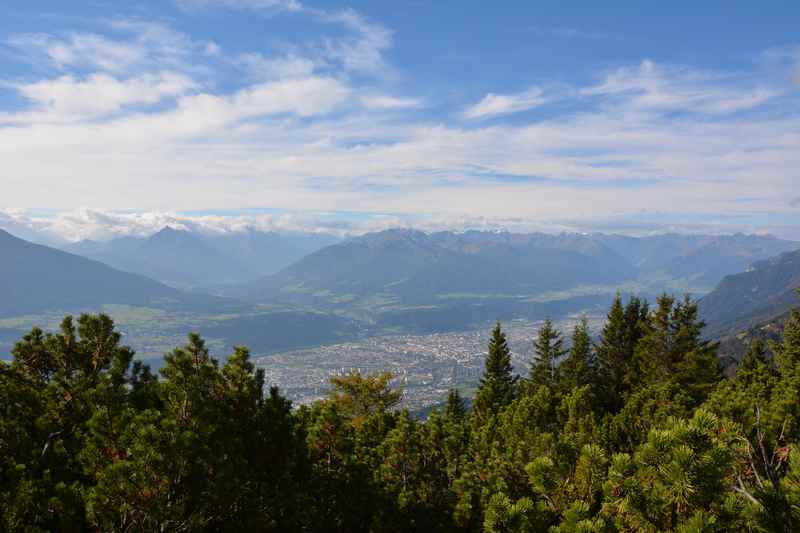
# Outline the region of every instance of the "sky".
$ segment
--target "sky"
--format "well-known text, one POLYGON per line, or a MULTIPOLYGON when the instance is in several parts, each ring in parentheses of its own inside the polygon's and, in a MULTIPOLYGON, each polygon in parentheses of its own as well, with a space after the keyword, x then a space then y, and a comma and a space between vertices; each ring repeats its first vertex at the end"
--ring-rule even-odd
POLYGON ((424 229, 500 228, 518 230, 652 232, 656 231, 765 232, 800 240, 800 8, 798 1, 616 2, 497 2, 436 0, 326 2, 310 0, 214 0, 104 1, 6 0, 0 10, 0 227, 30 238, 71 240, 153 232, 168 223, 224 232, 248 227, 348 233, 410 225, 424 229))

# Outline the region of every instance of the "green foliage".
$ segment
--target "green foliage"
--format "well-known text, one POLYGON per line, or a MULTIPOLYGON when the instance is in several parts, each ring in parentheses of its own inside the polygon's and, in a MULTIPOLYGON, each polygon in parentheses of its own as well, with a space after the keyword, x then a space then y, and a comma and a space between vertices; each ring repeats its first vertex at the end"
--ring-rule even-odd
POLYGON ((331 400, 338 404, 341 413, 356 425, 361 425, 369 416, 385 411, 394 407, 400 402, 402 395, 400 391, 392 390, 388 385, 394 375, 390 372, 385 372, 373 375, 363 376, 356 372, 340 376, 334 376, 329 379, 333 389, 331 395, 331 400))
POLYGON ((15 346, 11 364, 0 363, 0 531, 340 531, 357 532, 458 531, 580 533, 646 532, 797 531, 800 519, 800 314, 790 316, 783 341, 770 348, 754 341, 734 380, 720 376, 715 346, 703 340, 695 302, 661 297, 653 310, 635 297, 624 306, 617 297, 596 346, 592 345, 585 320, 576 325, 566 359, 560 333, 548 322, 539 334, 535 371, 518 392, 507 343, 499 324, 494 329, 472 415, 457 390, 449 390, 443 413, 435 410, 425 422, 400 409, 401 392, 391 388, 391 373, 335 377, 328 398, 294 409, 275 387, 266 390, 263 370, 255 368, 247 350, 239 347, 220 366, 199 336, 191 334, 186 345, 167 354, 159 377, 136 362, 109 318, 102 315, 65 319, 56 335, 34 329, 15 346))
POLYGON ((637 347, 644 333, 644 327, 649 318, 647 305, 636 298, 631 298, 626 306, 622 305, 621 297, 618 293, 607 315, 607 320, 596 348, 604 404, 607 412, 618 412, 630 392, 641 380, 642 368, 635 356, 637 347))
POLYGON ((486 423, 490 417, 495 415, 512 401, 516 394, 516 388, 517 376, 512 375, 511 355, 505 334, 498 322, 492 332, 488 347, 488 352, 485 362, 485 367, 474 402, 473 411, 473 420, 476 425, 481 425, 486 423))
POLYGON ((445 415, 450 419, 458 422, 464 420, 467 413, 465 403, 457 389, 449 389, 445 410, 445 415))
POLYGON ((559 367, 559 380, 561 388, 566 391, 587 385, 599 386, 600 382, 598 374, 597 362, 592 344, 587 320, 584 316, 575 327, 571 339, 571 346, 566 359, 559 367))
POLYGON ((539 331, 534 343, 534 356, 531 367, 530 383, 534 386, 554 386, 559 378, 559 370, 558 365, 561 359, 567 352, 563 346, 563 339, 560 332, 556 329, 550 319, 546 319, 539 331))

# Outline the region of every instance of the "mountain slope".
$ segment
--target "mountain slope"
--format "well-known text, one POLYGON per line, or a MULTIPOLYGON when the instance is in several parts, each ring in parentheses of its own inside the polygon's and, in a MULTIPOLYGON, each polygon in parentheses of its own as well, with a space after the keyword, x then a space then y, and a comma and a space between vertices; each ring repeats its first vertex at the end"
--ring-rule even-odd
POLYGON ((633 263, 643 276, 663 277, 671 279, 681 279, 689 281, 695 286, 712 288, 726 275, 743 271, 754 262, 799 248, 800 244, 770 236, 737 234, 731 235, 702 235, 664 234, 638 238, 615 235, 597 235, 599 240, 633 263))
POLYGON ((231 294, 259 301, 276 299, 311 303, 347 299, 352 300, 379 294, 408 303, 419 303, 442 297, 465 296, 529 296, 551 291, 562 291, 589 285, 615 286, 627 282, 650 284, 655 291, 668 289, 670 282, 681 281, 680 285, 702 292, 710 289, 727 274, 743 270, 751 263, 798 247, 797 243, 766 236, 744 235, 713 236, 669 234, 638 238, 614 235, 570 234, 519 234, 479 231, 426 233, 410 230, 389 230, 355 238, 313 253, 276 274, 239 287, 231 294))
POLYGON ((478 232, 455 233, 445 232, 431 234, 410 230, 389 230, 379 233, 369 234, 317 251, 278 273, 235 289, 231 294, 254 300, 301 300, 312 303, 369 297, 379 294, 409 303, 417 303, 461 294, 481 297, 504 296, 520 297, 550 290, 566 289, 579 284, 616 284, 635 276, 635 269, 616 253, 588 237, 578 235, 564 236, 478 232))
POLYGON ((167 227, 146 239, 143 243, 121 259, 119 266, 126 265, 125 270, 141 273, 177 287, 194 287, 218 283, 229 283, 245 279, 258 277, 256 273, 245 266, 236 257, 228 257, 211 246, 202 238, 187 231, 167 227))
POLYGON ((755 263, 749 271, 725 277, 715 289, 700 301, 700 313, 708 325, 707 334, 716 335, 744 330, 760 322, 766 322, 781 315, 799 303, 795 290, 800 287, 800 250, 785 253, 773 258, 755 263))
POLYGON ((48 310, 73 308, 110 303, 122 303, 132 305, 149 305, 158 301, 180 301, 183 297, 179 291, 142 276, 121 272, 98 262, 52 248, 35 244, 19 239, 0 229, 0 315, 9 316, 48 310))

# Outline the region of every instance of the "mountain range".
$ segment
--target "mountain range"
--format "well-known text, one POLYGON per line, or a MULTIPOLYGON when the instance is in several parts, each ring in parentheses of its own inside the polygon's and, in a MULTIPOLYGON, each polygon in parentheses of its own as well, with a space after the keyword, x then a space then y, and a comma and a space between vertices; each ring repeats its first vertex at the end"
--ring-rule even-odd
POLYGON ((264 232, 251 229, 243 231, 208 234, 166 227, 147 238, 125 236, 104 242, 85 240, 65 246, 64 250, 97 260, 124 271, 141 274, 178 288, 194 288, 239 283, 276 272, 311 252, 337 241, 335 237, 317 234, 264 232))
POLYGON ((282 300, 316 302, 353 300, 378 294, 408 303, 460 296, 496 296, 529 297, 552 291, 562 291, 589 285, 618 285, 626 282, 657 280, 665 282, 684 281, 688 286, 710 289, 725 275, 745 269, 750 263, 797 248, 800 244, 767 236, 740 235, 718 236, 698 236, 671 234, 640 238, 598 234, 520 234, 478 231, 425 233, 412 230, 389 230, 355 238, 317 251, 277 273, 229 290, 229 294, 254 300, 282 300))
MULTIPOLYGON (((795 302, 791 289, 800 283, 800 251, 778 255, 800 245, 768 236, 736 235, 723 236, 661 235, 640 238, 599 234, 521 234, 477 231, 428 233, 412 230, 391 230, 355 237, 323 247, 327 237, 304 235, 287 236, 253 231, 210 236, 167 227, 148 238, 123 237, 107 242, 80 241, 69 248, 88 257, 26 242, 5 232, 0 232, 0 303, 0 316, 8 317, 62 310, 96 309, 106 304, 121 304, 139 308, 186 311, 181 318, 171 317, 176 332, 199 329, 218 336, 226 347, 245 335, 259 351, 348 338, 385 332, 430 332, 462 330, 494 320, 553 317, 605 307, 616 291, 652 297, 662 291, 704 293, 725 275, 750 267, 750 271, 727 277, 701 301, 701 311, 715 335, 783 312, 795 302), (239 283, 278 266, 309 249, 313 251, 275 273, 239 283), (181 288, 214 287, 212 296, 181 288)), ((151 331, 156 323, 147 323, 144 331, 151 331)))
POLYGON ((651 298, 662 291, 706 293, 726 274, 744 270, 747 265, 785 251, 800 248, 800 244, 771 237, 750 235, 702 236, 672 234, 643 237, 568 233, 557 235, 540 233, 524 234, 479 231, 427 233, 404 229, 368 234, 320 249, 277 273, 248 283, 225 288, 220 294, 254 302, 306 306, 345 314, 369 322, 395 328, 411 327, 415 330, 458 329, 488 320, 557 315, 605 306, 616 291, 633 292, 651 298))
MULTIPOLYGON (((144 357, 160 356, 165 348, 181 341, 190 331, 202 331, 223 356, 230 353, 234 346, 244 342, 259 353, 348 340, 360 334, 362 328, 351 319, 327 313, 252 305, 237 300, 177 289, 141 275, 117 270, 101 262, 57 249, 28 242, 0 229, 0 360, 7 358, 12 345, 33 325, 52 329, 51 317, 82 312, 110 312, 126 336, 126 341, 142 351, 144 357)), ((157 250, 170 245, 175 233, 167 231, 158 233, 158 238, 148 240, 146 250, 157 250)), ((116 246, 142 249, 139 240, 120 239, 116 246)), ((204 257, 195 255, 193 259, 204 262, 204 257)))

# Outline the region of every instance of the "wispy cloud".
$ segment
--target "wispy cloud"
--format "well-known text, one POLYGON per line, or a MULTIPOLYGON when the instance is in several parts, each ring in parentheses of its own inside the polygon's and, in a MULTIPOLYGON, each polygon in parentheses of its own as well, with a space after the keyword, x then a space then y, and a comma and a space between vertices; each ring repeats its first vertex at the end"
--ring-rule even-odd
POLYGON ((0 114, 0 122, 9 121, 18 123, 22 121, 60 121, 94 117, 116 112, 129 105, 138 104, 156 104, 165 98, 180 96, 195 87, 195 83, 184 75, 172 72, 161 72, 120 80, 108 74, 97 73, 80 80, 68 75, 32 83, 13 86, 19 93, 35 105, 35 109, 29 112, 5 115, 0 114))
POLYGON ((265 57, 263 54, 256 52, 241 54, 236 61, 243 66, 253 78, 258 79, 291 78, 295 78, 309 76, 314 72, 316 65, 312 59, 295 54, 291 54, 275 57, 265 57))
POLYGON ((383 26, 368 20, 361 14, 352 9, 345 9, 340 11, 330 12, 318 10, 314 12, 324 21, 339 24, 351 30, 352 35, 342 39, 326 39, 323 44, 325 55, 332 60, 340 62, 345 69, 362 72, 386 72, 389 68, 384 59, 383 53, 392 46, 392 32, 383 26))
POLYGON ((177 5, 184 9, 190 10, 214 7, 218 7, 234 9, 244 9, 261 11, 270 10, 301 11, 303 7, 299 1, 295 0, 176 0, 177 5))
POLYGON ((149 69, 192 68, 186 61, 192 54, 211 51, 217 45, 204 41, 195 41, 185 34, 174 30, 164 24, 133 19, 120 19, 109 22, 109 26, 117 34, 113 36, 82 32, 70 32, 64 35, 43 33, 14 35, 7 40, 7 44, 17 49, 21 56, 36 64, 47 63, 60 70, 79 69, 96 70, 117 74, 137 72, 149 69))
POLYGON ((708 114, 725 114, 754 108, 779 95, 779 91, 767 86, 756 86, 744 88, 735 86, 736 80, 723 74, 706 72, 685 67, 662 66, 646 59, 635 67, 623 67, 608 73, 600 84, 582 90, 582 94, 590 96, 600 96, 610 98, 620 98, 625 104, 642 110, 694 112, 708 114))
POLYGON ((402 98, 390 96, 365 96, 361 98, 362 105, 369 109, 412 109, 422 107, 423 101, 418 98, 402 98))
POLYGON ((544 104, 546 101, 543 90, 537 87, 533 87, 521 93, 509 94, 502 94, 488 93, 482 100, 463 111, 462 116, 467 119, 476 119, 499 115, 511 114, 529 110, 544 104))
MULTIPOLYGON (((349 8, 333 10, 307 6, 296 0, 177 0, 178 5, 185 9, 196 9, 212 7, 263 12, 273 14, 283 11, 302 13, 324 23, 339 25, 349 30, 348 36, 333 38, 323 37, 313 52, 320 55, 322 59, 338 63, 346 70, 364 73, 388 74, 391 70, 383 55, 392 45, 392 32, 382 25, 368 19, 356 10, 349 8)), ((307 58, 305 63, 300 62, 301 58, 295 55, 284 58, 276 64, 262 64, 267 70, 285 68, 292 69, 306 67, 316 62, 307 58)), ((258 58, 246 55, 242 59, 252 62, 258 58)))

